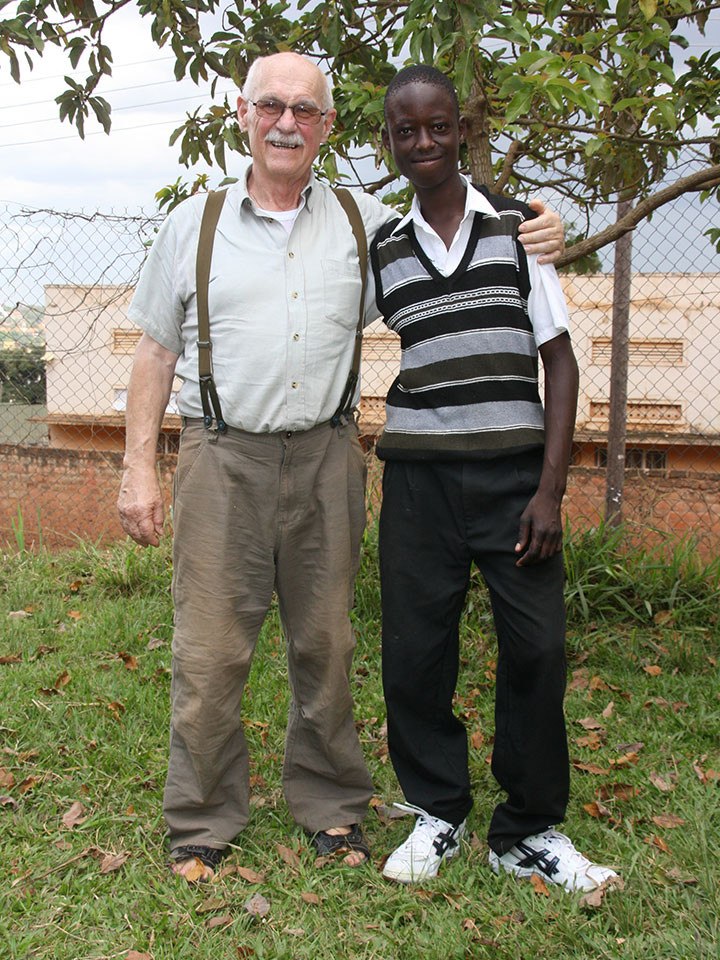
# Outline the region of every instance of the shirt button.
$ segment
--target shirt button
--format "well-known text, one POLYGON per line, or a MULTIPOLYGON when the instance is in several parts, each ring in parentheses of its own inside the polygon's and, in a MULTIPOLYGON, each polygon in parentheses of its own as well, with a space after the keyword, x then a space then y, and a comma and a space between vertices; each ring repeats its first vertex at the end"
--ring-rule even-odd
POLYGON ((291 385, 293 389, 296 389, 298 387, 298 383, 294 381, 291 385))
POLYGON ((293 291, 291 295, 293 299, 297 299, 298 297, 298 293, 294 291, 293 291))
POLYGON ((288 255, 290 259, 294 258, 294 252, 290 251, 288 255))
POLYGON ((295 341, 299 341, 300 337, 298 333, 295 333, 293 336, 293 340, 295 341))
POLYGON ((291 438, 293 434, 292 435, 292 431, 288 431, 287 433, 286 431, 286 438, 291 438))

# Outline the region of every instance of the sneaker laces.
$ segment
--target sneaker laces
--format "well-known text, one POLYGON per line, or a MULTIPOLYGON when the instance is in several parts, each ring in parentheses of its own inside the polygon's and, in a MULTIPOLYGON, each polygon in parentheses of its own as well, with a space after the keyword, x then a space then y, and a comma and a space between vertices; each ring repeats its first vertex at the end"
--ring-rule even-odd
POLYGON ((550 830, 540 835, 540 839, 547 841, 550 845, 550 851, 561 858, 563 865, 579 872, 589 866, 593 866, 593 863, 578 850, 568 836, 554 830, 550 830))
POLYGON ((431 815, 415 805, 395 802, 394 806, 402 811, 415 814, 417 818, 414 829, 407 838, 406 843, 410 849, 414 850, 417 844, 422 849, 432 845, 438 834, 444 834, 449 830, 453 833, 456 828, 453 824, 431 815))

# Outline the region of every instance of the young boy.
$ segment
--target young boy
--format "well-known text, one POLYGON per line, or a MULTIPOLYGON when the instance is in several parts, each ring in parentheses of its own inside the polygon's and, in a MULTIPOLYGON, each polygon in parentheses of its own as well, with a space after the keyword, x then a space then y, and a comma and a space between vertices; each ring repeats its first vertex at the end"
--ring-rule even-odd
POLYGON ((578 373, 569 337, 565 302, 554 269, 526 256, 517 238, 519 224, 534 214, 524 204, 474 188, 458 171, 459 149, 466 129, 451 82, 432 66, 412 66, 397 73, 386 93, 384 143, 416 191, 410 214, 381 228, 370 250, 378 303, 387 325, 401 336, 402 368, 387 397, 387 423, 376 452, 385 461, 380 529, 380 557, 383 611, 383 674, 390 756, 416 825, 409 838, 388 857, 383 876, 405 883, 435 877, 442 861, 456 855, 471 805, 466 729, 452 711, 459 656, 458 625, 474 560, 489 588, 498 641, 493 773, 508 796, 494 811, 489 831, 490 866, 526 876, 536 872, 568 889, 591 889, 616 876, 612 870, 590 863, 553 825, 564 819, 569 787, 569 767, 563 708, 566 677, 561 502, 565 490, 577 398, 578 373), (545 368, 545 411, 538 396, 537 351, 545 368))

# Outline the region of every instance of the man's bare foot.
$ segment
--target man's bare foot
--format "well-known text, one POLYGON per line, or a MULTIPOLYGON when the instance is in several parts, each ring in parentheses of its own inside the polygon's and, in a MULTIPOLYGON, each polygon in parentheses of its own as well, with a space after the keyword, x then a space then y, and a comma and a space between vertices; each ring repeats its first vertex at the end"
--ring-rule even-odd
MULTIPOLYGON (((342 862, 350 867, 354 867, 359 866, 367 862, 369 858, 361 850, 353 849, 342 858, 342 862)), ((333 837, 337 836, 341 837, 350 835, 356 828, 352 826, 341 826, 339 827, 331 827, 321 832, 333 837)))
POLYGON ((193 857, 181 860, 171 860, 170 868, 173 873, 186 879, 188 883, 206 882, 212 879, 215 875, 213 869, 205 864, 196 857, 193 857))

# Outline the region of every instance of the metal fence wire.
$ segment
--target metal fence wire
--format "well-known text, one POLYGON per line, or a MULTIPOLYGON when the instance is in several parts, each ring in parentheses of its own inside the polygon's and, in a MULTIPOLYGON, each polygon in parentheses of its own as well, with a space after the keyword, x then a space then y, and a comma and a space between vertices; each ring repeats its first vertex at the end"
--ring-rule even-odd
MULTIPOLYGON (((9 204, 0 205, 3 239, 0 261, 0 540, 61 546, 79 537, 108 540, 122 535, 114 512, 122 463, 126 390, 133 353, 141 333, 125 317, 133 287, 160 220, 157 215, 73 214, 9 204)), ((717 203, 686 196, 660 209, 633 234, 627 385, 623 518, 643 536, 696 535, 710 550, 717 550, 720 527, 720 277, 717 252, 706 234, 717 222, 717 203)), ((612 248, 604 248, 589 274, 567 273, 562 279, 571 319, 571 333, 581 374, 578 416, 565 510, 572 525, 597 524, 604 514, 610 403, 613 286, 612 248)), ((367 329, 364 343, 360 423, 369 453, 371 505, 377 503, 380 471, 371 449, 384 421, 384 396, 398 368, 398 339, 377 322, 367 329)), ((171 400, 158 443, 159 467, 168 492, 181 423, 171 400)), ((580 216, 557 199, 547 198, 575 229, 583 226, 580 216)), ((615 218, 613 207, 594 212, 591 229, 600 229, 615 218)))

